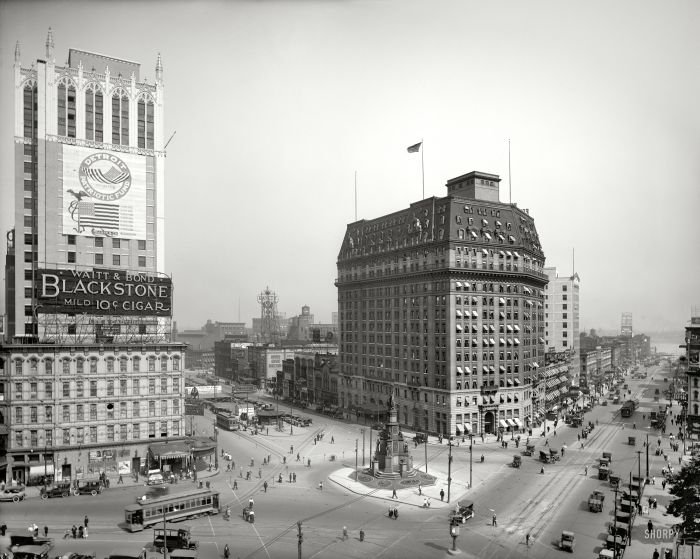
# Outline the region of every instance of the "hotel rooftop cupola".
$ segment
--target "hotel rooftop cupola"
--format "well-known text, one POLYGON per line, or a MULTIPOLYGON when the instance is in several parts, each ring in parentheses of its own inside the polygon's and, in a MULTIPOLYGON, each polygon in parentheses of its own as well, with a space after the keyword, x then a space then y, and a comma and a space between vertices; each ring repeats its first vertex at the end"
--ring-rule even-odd
POLYGON ((449 180, 446 184, 448 191, 448 196, 453 196, 476 200, 499 202, 499 184, 501 179, 498 175, 474 171, 460 176, 449 180))

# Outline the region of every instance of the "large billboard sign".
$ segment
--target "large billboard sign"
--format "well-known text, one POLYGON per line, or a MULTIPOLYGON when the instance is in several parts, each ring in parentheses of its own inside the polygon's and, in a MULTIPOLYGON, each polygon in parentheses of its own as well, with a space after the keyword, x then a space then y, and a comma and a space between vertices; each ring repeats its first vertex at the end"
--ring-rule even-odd
POLYGON ((132 154, 65 145, 63 149, 63 234, 97 237, 108 237, 146 239, 146 224, 147 186, 145 157, 132 154))
POLYGON ((69 270, 45 269, 39 271, 38 287, 39 313, 63 313, 105 315, 172 316, 172 283, 170 278, 149 273, 141 273, 122 270, 102 269, 84 270, 69 270))

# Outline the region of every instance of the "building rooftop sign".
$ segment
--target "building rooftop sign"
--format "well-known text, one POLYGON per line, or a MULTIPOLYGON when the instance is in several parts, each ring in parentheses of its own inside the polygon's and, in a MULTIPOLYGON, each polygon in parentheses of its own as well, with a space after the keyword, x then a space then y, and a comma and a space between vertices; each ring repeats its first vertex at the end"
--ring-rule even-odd
POLYGON ((37 287, 38 307, 37 312, 47 314, 53 313, 107 315, 164 316, 172 316, 172 283, 170 278, 152 273, 141 273, 124 270, 103 269, 85 270, 71 270, 45 269, 39 270, 37 287))

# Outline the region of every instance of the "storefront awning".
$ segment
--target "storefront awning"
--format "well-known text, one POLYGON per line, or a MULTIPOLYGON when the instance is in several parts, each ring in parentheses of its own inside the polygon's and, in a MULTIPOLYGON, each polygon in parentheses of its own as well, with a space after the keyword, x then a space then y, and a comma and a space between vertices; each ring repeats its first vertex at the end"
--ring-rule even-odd
POLYGON ((163 460, 189 457, 191 455, 190 446, 185 443, 177 442, 170 443, 158 443, 149 445, 149 451, 155 459, 161 459, 163 460))
POLYGON ((462 425, 464 432, 469 433, 472 431, 472 428, 470 424, 468 423, 466 423, 462 425))
POLYGON ((507 419, 505 420, 508 425, 508 426, 512 427, 516 426, 513 420, 511 419, 507 419))
POLYGON ((461 366, 457 366, 457 370, 458 374, 463 374, 463 370, 461 366))
POLYGON ((53 463, 45 463, 47 464, 36 465, 30 466, 29 471, 29 477, 40 477, 46 475, 54 475, 54 467, 53 463))
POLYGON ((522 427, 522 423, 520 419, 518 418, 514 418, 513 420, 517 427, 520 428, 522 427))
POLYGON ((472 372, 470 367, 467 366, 463 369, 465 369, 465 373, 467 374, 471 374, 471 372, 472 372))
POLYGON ((507 428, 508 426, 508 425, 505 420, 501 420, 503 419, 499 420, 499 425, 504 428, 507 428))

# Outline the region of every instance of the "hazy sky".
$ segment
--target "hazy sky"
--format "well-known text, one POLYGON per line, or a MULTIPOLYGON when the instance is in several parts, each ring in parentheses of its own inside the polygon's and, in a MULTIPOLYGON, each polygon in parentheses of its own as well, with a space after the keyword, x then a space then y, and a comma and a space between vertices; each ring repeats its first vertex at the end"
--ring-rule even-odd
POLYGON ((534 217, 548 265, 570 275, 573 249, 581 284, 581 328, 619 329, 621 311, 633 312, 636 332, 683 328, 693 304, 700 305, 700 3, 696 1, 415 1, 99 2, 33 2, 0 0, 0 213, 2 233, 11 228, 13 123, 12 65, 16 39, 20 41, 23 66, 43 56, 48 26, 54 29, 57 64, 64 64, 71 46, 141 62, 141 76, 154 81, 157 52, 163 53, 166 136, 178 131, 168 149, 166 168, 166 267, 175 282, 175 316, 180 328, 197 328, 207 320, 238 320, 260 315, 256 297, 267 285, 279 294, 279 310, 293 316, 307 303, 318 321, 327 322, 336 308, 336 259, 347 223, 354 221, 353 173, 358 172, 359 218, 370 219, 400 209, 421 198, 420 154, 407 154, 406 147, 424 138, 426 196, 444 196, 446 180, 475 169, 502 176, 501 201, 508 202, 508 137, 512 144, 512 200, 534 217))

